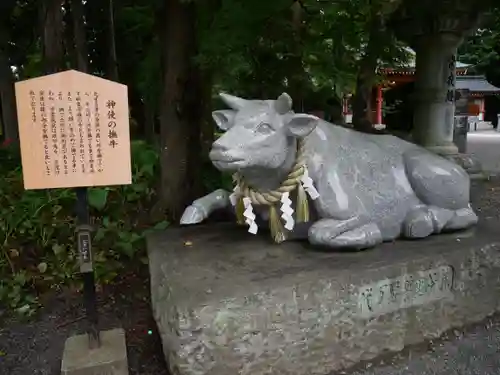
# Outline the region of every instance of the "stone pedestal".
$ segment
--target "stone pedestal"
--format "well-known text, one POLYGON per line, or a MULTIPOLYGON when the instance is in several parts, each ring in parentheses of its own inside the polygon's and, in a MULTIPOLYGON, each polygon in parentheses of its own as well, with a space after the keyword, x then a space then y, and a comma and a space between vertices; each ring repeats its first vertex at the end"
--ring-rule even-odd
POLYGON ((127 351, 125 337, 125 333, 123 329, 115 329, 113 330, 101 332, 101 347, 94 349, 89 349, 88 334, 73 336, 67 339, 64 350, 61 367, 61 375, 128 375, 128 370, 127 351))
POLYGON ((400 351, 404 346, 440 336, 446 330, 480 320, 500 309, 500 244, 497 219, 491 222, 480 216, 480 225, 472 231, 436 236, 417 241, 399 241, 360 253, 338 253, 318 252, 299 242, 288 242, 281 245, 272 244, 267 236, 253 236, 232 224, 219 224, 171 229, 148 238, 148 245, 153 312, 162 338, 164 352, 172 375, 248 375, 280 374, 301 375, 324 374, 348 367, 362 360, 368 360, 388 351, 400 351))

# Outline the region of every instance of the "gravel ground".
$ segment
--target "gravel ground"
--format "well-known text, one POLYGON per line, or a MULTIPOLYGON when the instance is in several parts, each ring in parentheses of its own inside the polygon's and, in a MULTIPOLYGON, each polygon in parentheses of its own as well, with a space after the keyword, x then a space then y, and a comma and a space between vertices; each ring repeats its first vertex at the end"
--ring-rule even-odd
MULTIPOLYGON (((27 322, 11 321, 5 322, 0 330, 0 350, 4 355, 0 356, 0 375, 59 375, 61 359, 65 340, 70 336, 85 332, 86 323, 80 295, 60 295, 51 298, 44 303, 45 307, 35 321, 27 322)), ((131 272, 114 285, 103 290, 99 295, 100 329, 105 330, 120 327, 125 328, 128 351, 128 360, 131 375, 168 375, 163 357, 160 341, 155 328, 155 324, 151 316, 149 301, 149 284, 147 266, 137 271, 131 272)))
MULTIPOLYGON (((45 302, 45 307, 34 321, 26 322, 11 320, 0 323, 0 375, 59 375, 61 355, 66 337, 86 331, 80 295, 68 294, 48 298, 45 302)), ((455 337, 452 335, 439 341, 409 349, 395 356, 363 364, 348 372, 353 375, 430 374, 438 375, 459 374, 498 374, 500 367, 500 319, 496 318, 455 337)), ((128 358, 131 375, 168 375, 164 361, 160 342, 150 310, 148 273, 147 266, 143 266, 139 269, 130 270, 115 284, 106 288, 99 293, 100 328, 104 330, 123 326, 127 333, 128 358)), ((483 219, 498 217, 500 205, 500 179, 496 178, 486 182, 472 182, 472 194, 473 207, 482 212, 483 219)))
POLYGON ((500 320, 497 316, 494 320, 489 320, 481 325, 468 330, 465 334, 459 333, 451 334, 434 343, 429 343, 424 347, 418 347, 408 350, 389 359, 365 364, 353 372, 349 372, 350 375, 471 375, 497 375, 500 371, 500 320))

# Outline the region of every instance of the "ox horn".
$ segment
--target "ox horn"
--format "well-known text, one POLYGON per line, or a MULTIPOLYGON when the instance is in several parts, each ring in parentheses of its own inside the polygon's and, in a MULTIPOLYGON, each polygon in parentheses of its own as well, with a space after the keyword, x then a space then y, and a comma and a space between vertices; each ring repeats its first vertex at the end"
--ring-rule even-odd
POLYGON ((293 102, 291 97, 285 92, 284 91, 275 101, 274 105, 275 109, 279 114, 283 115, 287 113, 292 110, 292 108, 293 102))
POLYGON ((219 95, 226 105, 235 110, 239 110, 248 104, 248 100, 224 93, 220 93, 219 95))

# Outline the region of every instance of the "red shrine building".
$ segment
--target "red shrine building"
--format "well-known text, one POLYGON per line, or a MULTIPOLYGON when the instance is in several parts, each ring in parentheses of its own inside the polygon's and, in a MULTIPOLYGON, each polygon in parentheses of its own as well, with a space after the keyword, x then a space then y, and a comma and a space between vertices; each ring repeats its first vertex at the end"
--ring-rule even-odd
MULTIPOLYGON (((408 64, 398 67, 382 67, 378 69, 378 74, 380 78, 380 83, 373 87, 371 108, 372 118, 372 124, 378 128, 385 126, 383 113, 384 97, 385 92, 399 86, 414 82, 415 78, 415 61, 414 58, 408 64)), ((485 107, 485 97, 491 95, 496 95, 500 94, 500 89, 492 85, 486 80, 485 76, 472 75, 468 75, 468 70, 472 65, 456 62, 456 90, 469 89, 469 116, 480 122, 484 121, 485 107)), ((344 98, 343 105, 343 112, 345 123, 352 123, 352 108, 350 102, 352 95, 348 95, 344 98)), ((410 52, 414 55, 414 51, 410 52)))
POLYGON ((485 120, 484 116, 485 114, 485 97, 491 95, 496 95, 500 94, 500 88, 494 86, 487 81, 485 76, 466 75, 457 77, 456 84, 456 90, 465 89, 469 90, 469 116, 477 116, 477 120, 481 122, 485 120))

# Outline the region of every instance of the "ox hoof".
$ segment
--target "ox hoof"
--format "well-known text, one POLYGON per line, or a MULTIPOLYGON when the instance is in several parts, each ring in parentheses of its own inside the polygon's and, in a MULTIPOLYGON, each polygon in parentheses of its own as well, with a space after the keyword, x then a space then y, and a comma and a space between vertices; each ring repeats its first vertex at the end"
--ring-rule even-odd
POLYGON ((460 209, 455 211, 453 216, 445 226, 444 229, 449 231, 453 231, 468 228, 478 223, 478 218, 471 207, 460 209))
POLYGON ((406 218, 403 227, 403 232, 405 237, 410 238, 424 238, 430 236, 434 231, 434 224, 432 215, 430 211, 425 208, 417 208, 409 213, 406 218))
POLYGON ((199 223, 206 219, 207 215, 205 211, 202 207, 194 205, 189 205, 185 210, 180 220, 180 224, 183 225, 190 225, 199 223))
POLYGON ((373 223, 370 223, 351 230, 348 230, 338 235, 335 234, 337 228, 319 227, 311 228, 309 234, 309 242, 313 245, 335 249, 344 250, 361 250, 373 247, 383 242, 383 239, 380 231, 377 225, 373 223))

